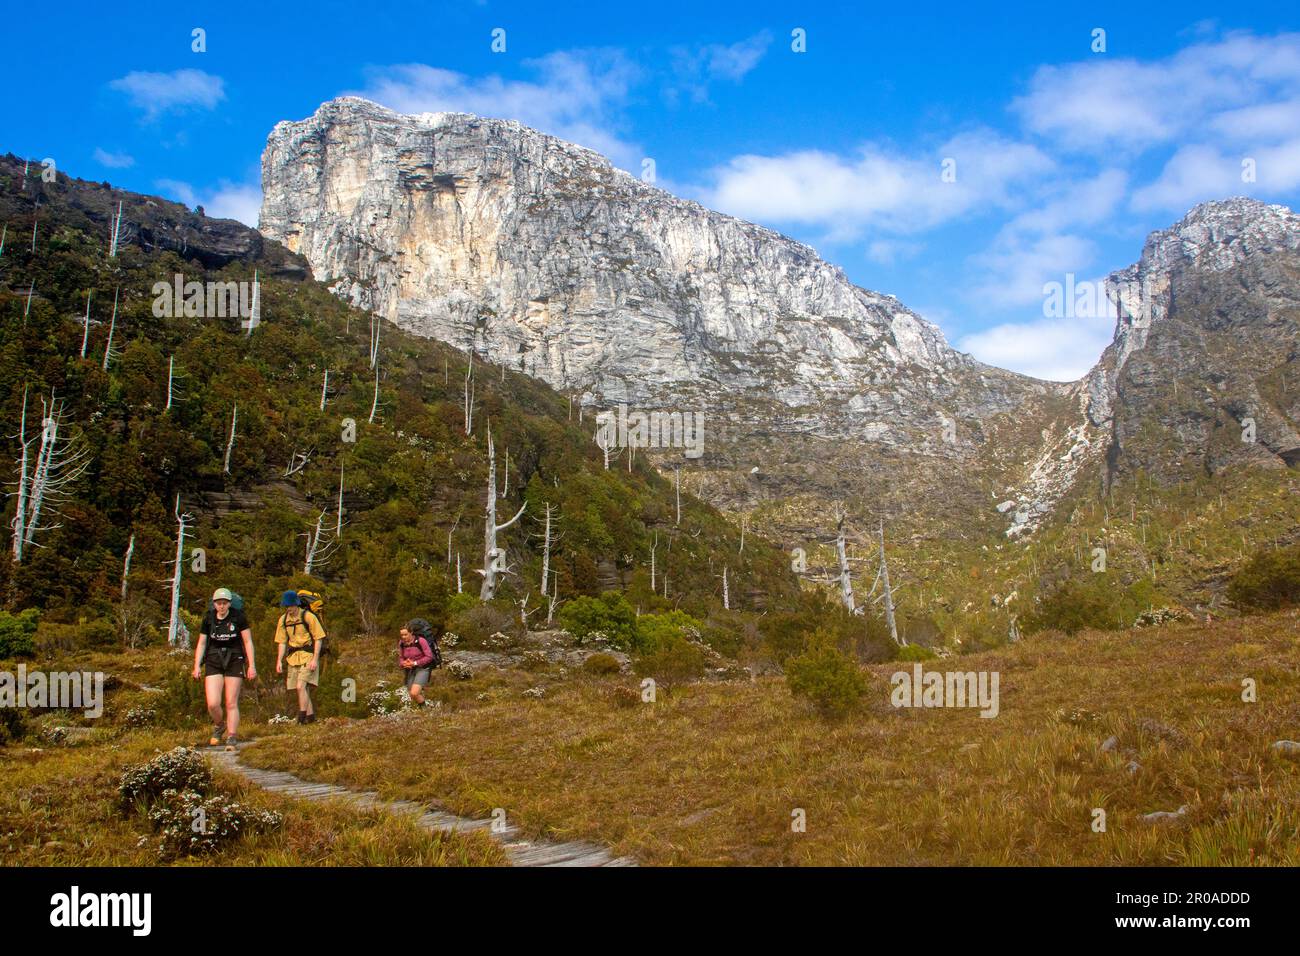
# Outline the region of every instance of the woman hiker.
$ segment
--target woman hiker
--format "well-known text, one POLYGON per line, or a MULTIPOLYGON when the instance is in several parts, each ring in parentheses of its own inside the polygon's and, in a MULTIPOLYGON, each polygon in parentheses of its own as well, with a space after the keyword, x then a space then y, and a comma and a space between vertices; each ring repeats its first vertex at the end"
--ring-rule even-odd
POLYGON ((252 634, 242 608, 232 608, 232 591, 221 587, 213 593, 212 606, 204 616, 194 658, 193 679, 199 679, 202 666, 208 712, 214 725, 208 746, 219 746, 224 723, 228 750, 236 746, 239 721, 239 697, 244 678, 256 679, 252 634), (224 718, 222 710, 223 698, 225 707, 224 718))
POLYGON ((326 635, 318 616, 302 606, 297 592, 290 590, 282 595, 280 606, 285 609, 278 621, 275 636, 277 647, 276 674, 284 673, 284 664, 289 665, 285 688, 290 692, 297 691, 298 713, 298 724, 314 723, 315 717, 310 688, 318 685, 320 652, 326 635))
POLYGON ((428 684, 433 667, 440 662, 436 644, 431 637, 432 629, 424 619, 413 619, 399 631, 399 662, 405 671, 405 686, 410 699, 418 706, 424 706, 423 688, 428 684))

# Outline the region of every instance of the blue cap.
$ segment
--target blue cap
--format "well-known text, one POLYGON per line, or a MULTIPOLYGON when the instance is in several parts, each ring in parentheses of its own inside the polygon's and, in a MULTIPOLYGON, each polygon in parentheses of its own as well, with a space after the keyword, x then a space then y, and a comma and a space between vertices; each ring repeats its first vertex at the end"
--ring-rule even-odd
POLYGON ((280 607, 290 607, 299 606, 299 600, 297 592, 291 590, 283 593, 280 603, 280 607))

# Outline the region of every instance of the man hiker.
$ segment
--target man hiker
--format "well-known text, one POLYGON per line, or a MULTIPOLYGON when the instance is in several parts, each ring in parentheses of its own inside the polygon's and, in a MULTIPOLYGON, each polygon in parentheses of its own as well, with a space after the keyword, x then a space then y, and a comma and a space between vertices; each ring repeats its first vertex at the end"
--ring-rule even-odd
POLYGON ((314 723, 315 717, 310 688, 318 685, 320 652, 326 635, 323 625, 316 614, 301 605, 299 595, 294 591, 285 591, 279 603, 284 610, 277 624, 275 639, 277 646, 276 674, 284 673, 284 664, 289 664, 285 688, 290 692, 297 691, 298 705, 298 724, 314 723))
POLYGON ((227 749, 235 749, 239 723, 239 697, 244 679, 255 680, 254 651, 251 630, 242 607, 232 607, 232 591, 219 587, 213 594, 211 606, 203 618, 194 657, 193 678, 199 680, 202 665, 207 708, 214 725, 208 746, 219 746, 224 722, 227 749), (222 710, 223 699, 225 707, 224 716, 222 710))

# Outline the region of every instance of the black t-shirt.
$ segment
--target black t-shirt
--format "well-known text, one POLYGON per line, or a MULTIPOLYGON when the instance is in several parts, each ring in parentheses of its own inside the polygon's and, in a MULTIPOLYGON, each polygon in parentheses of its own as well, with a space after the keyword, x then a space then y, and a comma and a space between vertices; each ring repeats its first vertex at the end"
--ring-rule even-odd
POLYGON ((214 610, 208 610, 201 626, 201 635, 208 637, 207 650, 233 649, 239 654, 243 653, 242 631, 249 627, 244 611, 231 608, 223 620, 218 620, 214 610))

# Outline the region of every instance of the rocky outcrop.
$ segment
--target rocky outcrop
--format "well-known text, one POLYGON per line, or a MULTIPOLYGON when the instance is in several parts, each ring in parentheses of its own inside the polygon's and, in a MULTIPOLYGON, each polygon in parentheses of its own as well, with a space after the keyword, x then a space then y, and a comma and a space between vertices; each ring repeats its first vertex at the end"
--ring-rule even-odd
MULTIPOLYGON (((985 509, 981 474, 1013 460, 1017 466, 1039 448, 1036 430, 1002 429, 1017 440, 1006 456, 987 453, 997 419, 1036 414, 1036 403, 1061 394, 1062 388, 984 365, 950 347, 938 329, 892 297, 857 287, 810 248, 762 227, 706 209, 620 172, 600 155, 511 122, 452 112, 405 116, 355 97, 326 102, 310 119, 276 125, 263 156, 262 230, 307 258, 316 274, 340 295, 416 333, 438 338, 539 378, 592 404, 703 412, 708 453, 692 467, 688 486, 725 507, 742 509, 803 498, 812 503, 870 494, 877 503, 898 494, 892 509, 922 511, 927 496, 937 509, 985 509)), ((777 522, 792 531, 802 519, 792 515, 777 522)))

